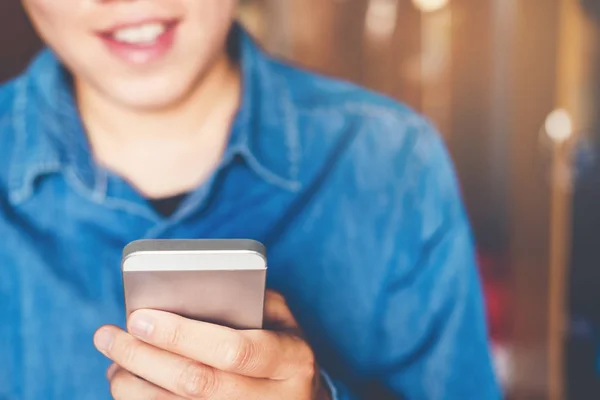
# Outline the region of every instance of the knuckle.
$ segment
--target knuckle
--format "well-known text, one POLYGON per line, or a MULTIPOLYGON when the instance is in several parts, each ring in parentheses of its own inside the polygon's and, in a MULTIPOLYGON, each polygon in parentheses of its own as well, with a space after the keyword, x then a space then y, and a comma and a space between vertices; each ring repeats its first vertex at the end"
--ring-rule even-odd
POLYGON ((316 375, 317 371, 317 365, 315 357, 313 352, 311 348, 307 345, 304 341, 298 356, 299 364, 299 374, 306 378, 312 379, 316 375))
POLYGON ((126 343, 124 343, 121 349, 121 355, 122 361, 121 363, 125 366, 133 365, 136 361, 139 350, 139 344, 135 340, 131 340, 126 343))
POLYGON ((286 298, 279 292, 273 291, 271 292, 270 292, 272 300, 280 303, 283 305, 287 305, 287 303, 286 298))
POLYGON ((212 397, 216 391, 217 382, 215 372, 210 368, 204 368, 195 362, 189 361, 184 367, 178 379, 177 388, 186 396, 195 399, 207 399, 212 397))
POLYGON ((176 347, 180 345, 182 340, 182 331, 180 325, 176 325, 163 331, 163 339, 165 343, 172 347, 176 347))
POLYGON ((238 335, 236 340, 230 346, 227 350, 227 367, 229 370, 242 371, 252 371, 256 366, 256 357, 257 351, 255 341, 247 338, 241 335, 238 335))

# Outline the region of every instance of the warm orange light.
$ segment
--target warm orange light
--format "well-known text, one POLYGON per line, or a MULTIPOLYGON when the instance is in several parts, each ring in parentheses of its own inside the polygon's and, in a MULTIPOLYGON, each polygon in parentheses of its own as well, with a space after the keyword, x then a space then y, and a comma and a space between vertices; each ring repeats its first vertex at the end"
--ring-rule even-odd
POLYGON ((424 13, 437 11, 443 8, 449 4, 449 0, 412 0, 415 6, 424 13))
POLYGON ((366 18, 366 28, 367 32, 371 38, 381 40, 389 39, 393 34, 396 28, 398 7, 398 0, 370 0, 366 18))

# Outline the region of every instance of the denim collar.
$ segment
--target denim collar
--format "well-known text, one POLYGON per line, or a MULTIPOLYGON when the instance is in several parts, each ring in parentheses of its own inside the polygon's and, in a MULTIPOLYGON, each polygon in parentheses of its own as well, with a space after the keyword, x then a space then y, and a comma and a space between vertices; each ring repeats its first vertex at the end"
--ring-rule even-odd
MULTIPOLYGON (((10 197, 13 203, 21 203, 35 194, 36 184, 47 175, 57 173, 65 174, 66 178, 81 191, 99 202, 106 197, 106 172, 94 162, 72 92, 69 75, 53 52, 47 49, 40 53, 25 73, 17 80, 12 122, 16 132, 16 137, 10 171, 10 197)), ((288 87, 282 78, 276 73, 273 60, 261 49, 244 29, 236 23, 233 28, 234 40, 238 40, 243 86, 242 101, 232 128, 229 143, 222 160, 223 165, 228 163, 237 156, 241 156, 249 167, 264 180, 285 190, 296 191, 301 187, 298 176, 300 150, 295 110, 288 87)))

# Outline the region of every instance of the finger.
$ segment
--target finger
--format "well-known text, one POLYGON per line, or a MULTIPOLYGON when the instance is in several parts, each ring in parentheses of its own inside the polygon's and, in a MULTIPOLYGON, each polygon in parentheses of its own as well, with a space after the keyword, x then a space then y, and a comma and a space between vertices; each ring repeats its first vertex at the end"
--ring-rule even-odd
POLYGON ((106 372, 106 376, 109 381, 111 381, 114 376, 119 369, 119 367, 117 364, 113 363, 108 368, 106 372))
POLYGON ((221 370, 250 377, 283 380, 289 378, 310 365, 314 365, 313 354, 303 340, 295 335, 260 330, 250 331, 238 331, 228 328, 206 323, 189 320, 173 314, 151 310, 138 310, 132 314, 129 320, 129 330, 137 337, 155 346, 221 370))
POLYGON ((298 325, 283 296, 277 292, 271 291, 267 291, 265 301, 265 321, 266 325, 275 329, 287 330, 288 329, 298 329, 298 325))
POLYGON ((112 397, 116 400, 146 400, 150 399, 171 400, 181 400, 182 398, 137 377, 125 370, 120 368, 114 368, 115 373, 110 381, 110 388, 112 397))
POLYGON ((94 340, 96 345, 100 351, 121 367, 117 372, 118 375, 121 370, 125 370, 168 391, 188 399, 231 399, 246 392, 252 392, 258 381, 242 376, 238 376, 217 370, 184 357, 165 351, 143 342, 115 327, 110 326, 101 328, 96 334, 94 340))

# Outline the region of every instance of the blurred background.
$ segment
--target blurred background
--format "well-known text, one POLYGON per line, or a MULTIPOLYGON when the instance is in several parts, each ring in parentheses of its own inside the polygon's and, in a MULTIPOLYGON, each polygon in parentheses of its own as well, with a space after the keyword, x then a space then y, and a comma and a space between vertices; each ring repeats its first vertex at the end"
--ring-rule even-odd
MULTIPOLYGON (((355 82, 400 100, 428 116, 438 127, 452 153, 475 234, 496 368, 510 399, 600 399, 600 266, 597 260, 600 255, 600 120, 596 111, 600 101, 600 0, 248 0, 241 3, 240 18, 265 47, 279 56, 313 70, 355 82)), ((41 46, 16 0, 0 4, 0 83, 20 72, 41 46)))

